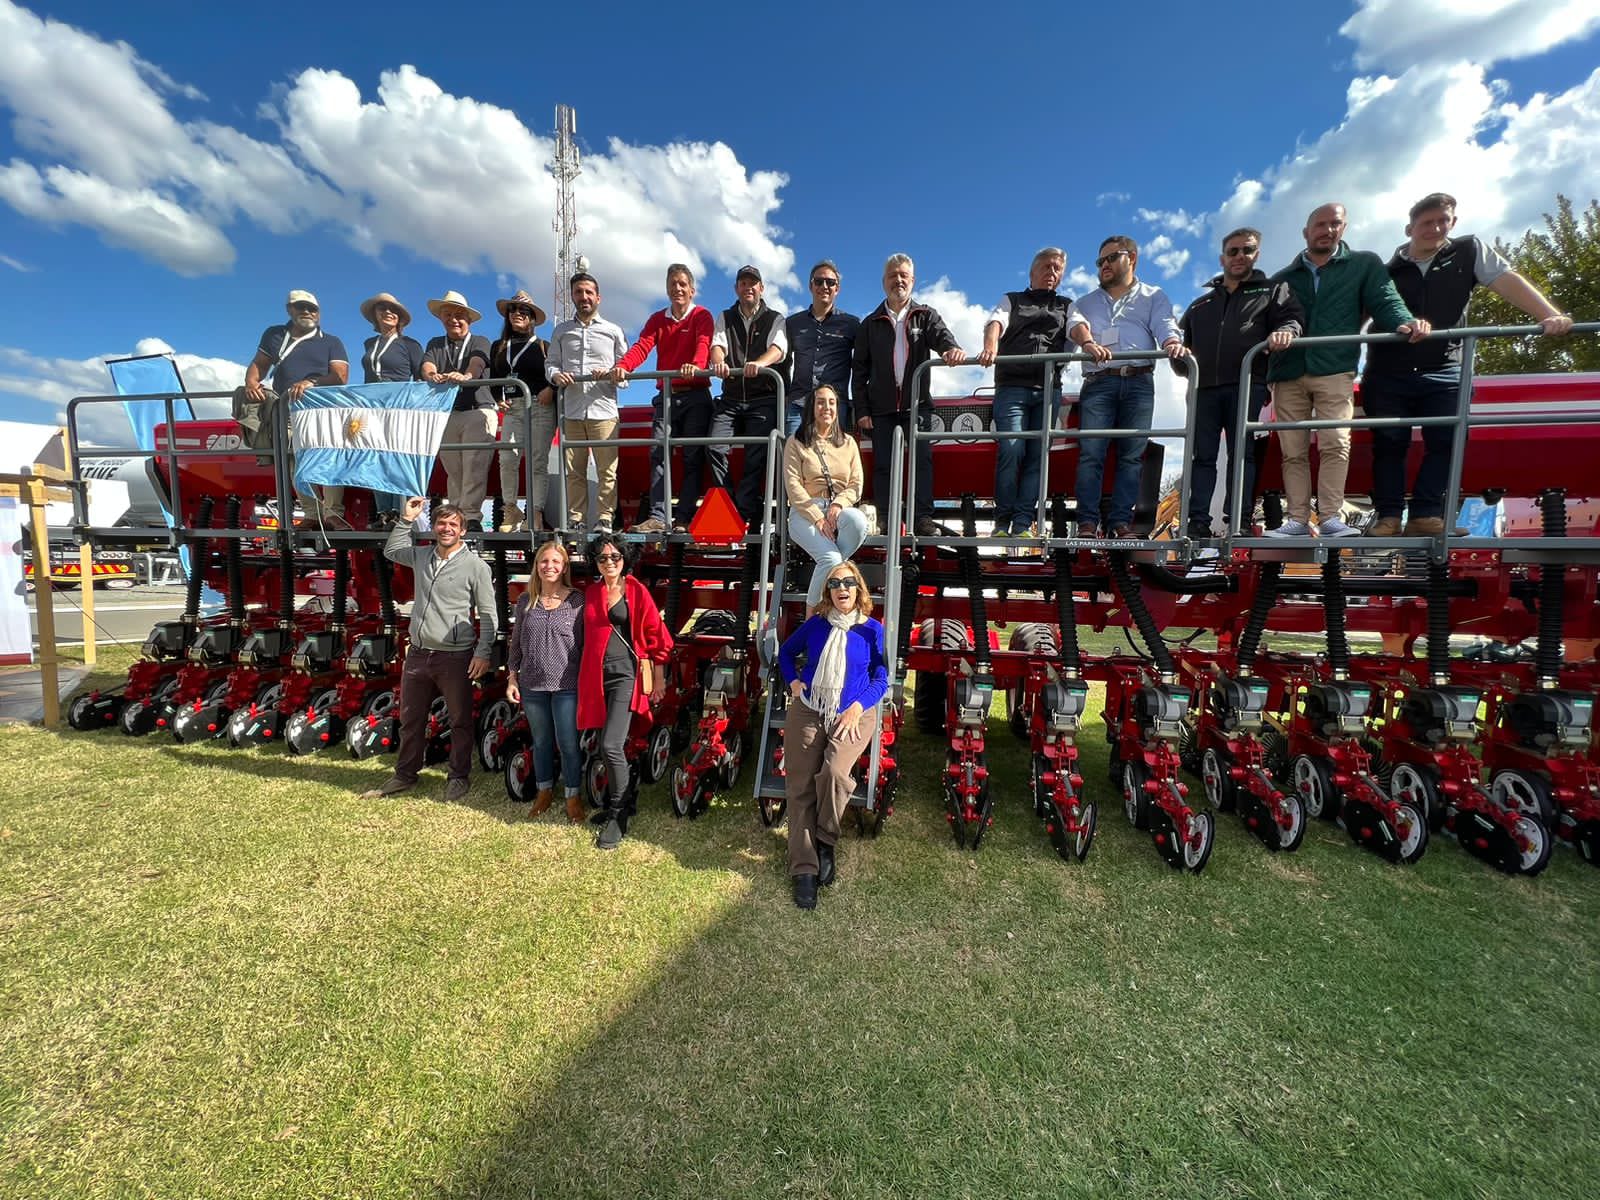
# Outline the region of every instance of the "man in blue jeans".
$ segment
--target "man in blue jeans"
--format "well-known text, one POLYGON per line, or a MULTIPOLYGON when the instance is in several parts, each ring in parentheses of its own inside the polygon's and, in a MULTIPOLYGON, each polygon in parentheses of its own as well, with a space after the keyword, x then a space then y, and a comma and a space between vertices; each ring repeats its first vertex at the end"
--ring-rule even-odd
MULTIPOLYGON (((980 365, 991 366, 997 356, 1027 355, 1062 352, 1066 343, 1066 324, 1072 300, 1056 293, 1067 263, 1064 250, 1047 246, 1033 256, 1027 290, 1006 293, 984 327, 984 346, 975 359, 980 365)), ((1032 529, 1038 499, 1041 445, 1037 439, 1006 438, 997 442, 994 533, 1024 536, 1032 529)), ((1000 364, 996 366, 992 419, 995 432, 1040 431, 1045 425, 1046 398, 1059 393, 1059 364, 1000 364)))
MULTIPOLYGON (((1114 353, 1162 348, 1174 361, 1186 353, 1178 328, 1174 306, 1161 288, 1138 281, 1135 273, 1138 257, 1137 242, 1120 234, 1103 240, 1096 263, 1101 286, 1072 304, 1067 330, 1069 339, 1093 360, 1094 367, 1085 370, 1078 402, 1081 430, 1151 428, 1154 406, 1153 360, 1110 363, 1114 353)), ((1116 444, 1117 459, 1112 501, 1104 528, 1113 538, 1133 537, 1132 519, 1142 477, 1142 458, 1148 439, 1143 437, 1103 438, 1082 437, 1076 483, 1078 537, 1095 537, 1099 531, 1103 479, 1108 443, 1116 444)))
MULTIPOLYGON (((1223 271, 1206 283, 1207 291, 1189 305, 1178 324, 1198 370, 1194 439, 1187 536, 1200 539, 1212 537, 1211 508, 1216 488, 1218 450, 1225 434, 1230 461, 1224 511, 1231 511, 1233 462, 1244 456, 1242 529, 1250 528, 1258 454, 1263 439, 1246 437, 1243 447, 1235 442, 1243 358, 1251 347, 1266 340, 1271 350, 1285 351, 1302 329, 1303 309, 1286 283, 1274 283, 1256 266, 1261 247, 1260 231, 1244 226, 1225 235, 1219 260, 1223 271)), ((1267 399, 1267 356, 1259 353, 1252 362, 1247 419, 1258 420, 1267 399)), ((1174 370, 1185 377, 1190 367, 1186 361, 1174 360, 1174 370)))

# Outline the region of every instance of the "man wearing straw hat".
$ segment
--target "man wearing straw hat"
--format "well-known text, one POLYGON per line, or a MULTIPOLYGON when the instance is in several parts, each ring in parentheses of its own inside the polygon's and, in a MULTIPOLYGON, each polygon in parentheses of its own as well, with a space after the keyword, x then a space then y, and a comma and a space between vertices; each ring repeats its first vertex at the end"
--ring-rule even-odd
MULTIPOLYGON (((393 294, 385 292, 371 297, 360 305, 361 315, 377 332, 363 344, 363 384, 412 381, 420 378, 423 358, 423 347, 415 339, 403 334, 412 319, 409 311, 393 294)), ((386 525, 397 519, 405 498, 395 493, 375 492, 374 497, 375 513, 381 515, 386 525)))
MULTIPOLYGON (((348 377, 347 355, 342 340, 324 332, 320 326, 320 307, 315 296, 307 290, 291 290, 286 299, 287 323, 270 327, 262 333, 255 356, 246 370, 245 385, 234 394, 233 416, 248 433, 252 447, 263 450, 272 444, 272 430, 281 420, 277 406, 278 399, 297 400, 311 387, 346 384, 348 377), (263 376, 271 370, 271 387, 262 385, 263 376)), ((327 527, 348 530, 350 526, 343 518, 343 488, 330 486, 300 496, 308 517, 327 527)))
MULTIPOLYGON (((458 384, 484 377, 490 360, 490 344, 486 337, 471 333, 471 325, 482 317, 459 292, 452 290, 428 302, 429 311, 441 321, 445 335, 431 339, 424 350, 421 378, 426 381, 458 384)), ((466 514, 468 531, 482 531, 481 515, 494 449, 441 449, 438 457, 446 473, 448 499, 466 514)), ((499 427, 495 400, 488 388, 461 387, 443 433, 443 445, 494 442, 499 427)))

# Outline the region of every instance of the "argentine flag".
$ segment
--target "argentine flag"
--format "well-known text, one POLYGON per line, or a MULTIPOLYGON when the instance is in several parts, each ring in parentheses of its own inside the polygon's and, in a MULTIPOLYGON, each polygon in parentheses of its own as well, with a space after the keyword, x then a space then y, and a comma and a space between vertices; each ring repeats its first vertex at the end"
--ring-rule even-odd
POLYGON ((362 487, 407 496, 423 496, 458 389, 456 385, 416 382, 316 387, 291 404, 291 428, 296 485, 303 493, 313 484, 362 487))

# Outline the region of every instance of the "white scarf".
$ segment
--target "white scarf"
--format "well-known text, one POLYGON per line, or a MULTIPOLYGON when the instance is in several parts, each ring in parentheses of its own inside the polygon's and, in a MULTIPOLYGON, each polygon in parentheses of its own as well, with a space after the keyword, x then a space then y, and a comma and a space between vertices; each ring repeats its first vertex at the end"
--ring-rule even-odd
POLYGON ((848 630, 866 619, 857 609, 846 614, 830 608, 826 618, 831 628, 828 638, 817 660, 810 685, 803 701, 822 717, 825 726, 831 730, 838 718, 847 663, 848 630))

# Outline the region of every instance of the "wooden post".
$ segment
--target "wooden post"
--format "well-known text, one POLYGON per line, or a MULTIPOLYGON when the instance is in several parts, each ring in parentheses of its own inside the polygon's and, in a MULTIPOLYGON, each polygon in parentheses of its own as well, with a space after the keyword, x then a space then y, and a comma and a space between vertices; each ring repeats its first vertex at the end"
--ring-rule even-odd
MULTIPOLYGON (((79 554, 81 607, 84 664, 91 667, 97 664, 97 649, 95 611, 95 582, 93 568, 93 548, 86 542, 80 542, 79 554)), ((57 431, 61 441, 63 460, 63 477, 71 482, 76 472, 76 465, 73 460, 67 430, 63 427, 57 431)), ((87 489, 88 483, 81 483, 80 488, 87 489)))
POLYGON ((57 650, 53 605, 52 576, 44 480, 29 476, 21 482, 29 512, 30 530, 33 552, 36 612, 40 646, 37 660, 41 673, 41 686, 44 706, 43 723, 46 728, 53 729, 61 723, 57 650))

